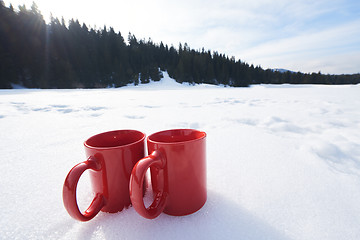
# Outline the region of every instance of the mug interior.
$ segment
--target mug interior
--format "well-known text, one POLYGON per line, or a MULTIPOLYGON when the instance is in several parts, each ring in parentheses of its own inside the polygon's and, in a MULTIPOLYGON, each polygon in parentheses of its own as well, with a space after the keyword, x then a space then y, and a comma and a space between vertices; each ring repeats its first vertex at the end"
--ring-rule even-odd
POLYGON ((113 131, 101 133, 91 137, 87 140, 85 141, 85 145, 88 147, 99 148, 107 148, 124 146, 138 142, 144 139, 146 135, 141 132, 134 130, 116 130, 118 131, 113 131))
POLYGON ((191 141, 204 138, 206 135, 206 133, 201 131, 190 129, 175 129, 173 130, 168 130, 155 133, 149 136, 149 141, 163 143, 175 143, 191 141))

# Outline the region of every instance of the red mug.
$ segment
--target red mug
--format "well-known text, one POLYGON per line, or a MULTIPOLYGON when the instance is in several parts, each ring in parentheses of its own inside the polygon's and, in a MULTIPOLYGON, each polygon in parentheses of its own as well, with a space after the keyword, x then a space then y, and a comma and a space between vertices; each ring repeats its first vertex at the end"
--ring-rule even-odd
POLYGON ((129 192, 129 183, 131 172, 137 161, 145 156, 145 134, 141 132, 133 130, 118 130, 98 134, 89 138, 84 143, 87 160, 78 164, 71 169, 66 178, 63 187, 63 202, 66 209, 71 216, 76 219, 82 221, 88 221, 98 214, 99 211, 113 213, 121 211, 124 207, 128 207, 131 203, 129 192), (94 198, 90 205, 84 213, 80 212, 76 198, 76 190, 78 182, 82 174, 85 170, 89 170, 90 178, 92 185, 92 189, 95 194, 94 198))
POLYGON ((181 216, 190 214, 199 210, 205 203, 207 198, 206 181, 206 133, 201 131, 189 129, 175 129, 154 133, 147 138, 148 156, 142 159, 136 164, 131 173, 129 191, 132 204, 135 209, 141 216, 151 219, 155 218, 162 212, 175 216, 181 216), (146 172, 149 167, 150 169, 152 186, 154 195, 154 199, 151 205, 146 208, 143 199, 142 190, 146 172))

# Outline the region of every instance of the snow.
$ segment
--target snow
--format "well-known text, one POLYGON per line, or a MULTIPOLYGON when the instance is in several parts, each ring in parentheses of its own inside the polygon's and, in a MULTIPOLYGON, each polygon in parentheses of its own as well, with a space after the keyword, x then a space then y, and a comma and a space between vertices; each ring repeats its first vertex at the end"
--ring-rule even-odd
MULTIPOLYGON (((0 239, 317 239, 360 239, 360 85, 331 86, 317 85, 259 85, 248 88, 236 88, 201 85, 178 84, 165 74, 161 81, 143 85, 106 89, 49 90, 27 89, 0 90, 0 138, 2 166, 0 170, 0 239), (83 141, 94 134, 115 129, 137 129, 148 134, 171 128, 194 128, 207 131, 207 158, 208 200, 201 210, 189 216, 175 217, 164 214, 153 220, 141 218, 132 207, 115 214, 101 213, 88 222, 80 222, 73 219, 67 214, 62 202, 62 185, 68 171, 77 163, 85 160, 83 141)), ((92 199, 89 179, 86 173, 80 180, 77 197, 83 210, 92 199)), ((151 196, 148 192, 146 199, 150 201, 151 196)))
POLYGON ((280 68, 276 68, 271 70, 275 71, 273 72, 278 72, 282 73, 289 72, 294 72, 286 69, 280 68))

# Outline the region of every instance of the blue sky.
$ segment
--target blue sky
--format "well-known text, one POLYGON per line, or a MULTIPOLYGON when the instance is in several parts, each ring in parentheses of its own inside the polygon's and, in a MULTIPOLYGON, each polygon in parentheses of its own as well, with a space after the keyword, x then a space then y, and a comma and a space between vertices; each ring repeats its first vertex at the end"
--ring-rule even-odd
MULTIPOLYGON (((244 61, 250 64, 259 65, 264 68, 285 68, 293 71, 310 72, 318 72, 335 74, 348 73, 360 73, 360 1, 356 0, 262 0, 184 0, 180 1, 170 0, 140 0, 122 1, 104 0, 100 1, 82 0, 64 0, 60 1, 38 0, 36 2, 45 19, 48 20, 51 12, 55 17, 68 19, 73 18, 85 23, 90 27, 100 28, 104 25, 111 26, 122 34, 126 40, 129 32, 135 34, 138 39, 146 39, 150 38, 155 42, 162 41, 166 44, 178 47, 179 43, 187 43, 191 48, 217 51, 244 61)), ((11 0, 5 2, 7 6, 11 2, 16 9, 19 4, 25 4, 30 8, 32 1, 11 0)))

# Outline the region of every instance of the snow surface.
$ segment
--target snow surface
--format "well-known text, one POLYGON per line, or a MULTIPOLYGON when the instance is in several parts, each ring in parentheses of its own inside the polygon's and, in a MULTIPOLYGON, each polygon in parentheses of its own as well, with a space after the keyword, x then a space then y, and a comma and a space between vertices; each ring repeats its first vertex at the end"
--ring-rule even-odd
MULTIPOLYGON (((247 88, 234 88, 205 85, 180 85, 166 75, 164 79, 150 84, 111 89, 45 90, 24 89, 0 90, 1 167, 0 172, 0 239, 308 239, 360 239, 360 85, 350 86, 294 85, 260 85, 247 88), (207 157, 208 201, 201 210, 189 216, 175 217, 164 214, 153 220, 141 218, 132 207, 115 214, 100 213, 90 222, 80 222, 71 218, 63 207, 62 198, 62 185, 68 171, 77 163, 85 160, 83 141, 94 134, 115 129, 138 129, 148 134, 171 128, 193 128, 207 131, 207 157)), ((92 200, 88 174, 79 179, 78 197, 82 210, 92 200)), ((147 202, 152 198, 147 194, 147 202)))

